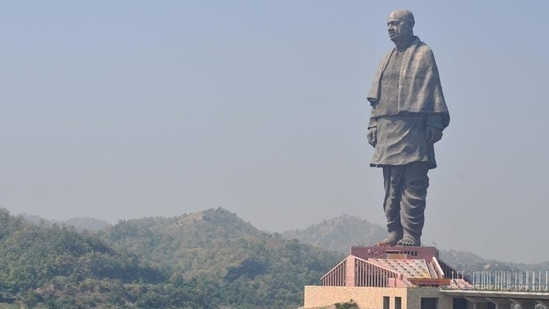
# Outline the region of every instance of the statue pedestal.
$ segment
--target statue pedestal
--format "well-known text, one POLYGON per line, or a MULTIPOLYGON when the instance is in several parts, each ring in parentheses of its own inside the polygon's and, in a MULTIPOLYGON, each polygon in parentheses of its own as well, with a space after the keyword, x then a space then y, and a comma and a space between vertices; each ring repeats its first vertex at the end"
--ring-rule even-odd
POLYGON ((375 246, 371 247, 355 246, 350 246, 350 255, 352 255, 366 260, 371 258, 382 259, 400 258, 405 259, 421 259, 432 260, 433 257, 439 260, 439 250, 435 247, 409 246, 375 246))

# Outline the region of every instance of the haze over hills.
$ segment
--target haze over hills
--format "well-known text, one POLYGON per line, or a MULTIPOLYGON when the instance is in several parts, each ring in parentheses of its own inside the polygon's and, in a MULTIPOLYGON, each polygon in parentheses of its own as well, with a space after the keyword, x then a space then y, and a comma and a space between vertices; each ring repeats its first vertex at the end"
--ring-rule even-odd
MULTIPOLYGON (((344 215, 332 219, 326 220, 302 230, 294 230, 282 233, 283 237, 294 238, 302 242, 312 244, 328 250, 340 252, 344 254, 348 254, 350 245, 370 245, 374 244, 381 239, 386 236, 386 229, 380 225, 374 224, 354 216, 344 215)), ((535 264, 530 264, 506 262, 485 259, 471 252, 454 250, 440 250, 440 257, 446 262, 457 270, 464 271, 489 270, 500 271, 506 270, 515 271, 544 271, 549 270, 549 261, 535 264)))
MULTIPOLYGON (((372 246, 378 241, 386 236, 386 229, 380 225, 372 223, 354 216, 347 215, 343 215, 338 217, 326 220, 302 230, 294 230, 282 233, 283 236, 292 239, 294 238, 302 242, 312 244, 328 250, 340 252, 344 254, 348 254, 350 246, 372 246)), ((442 259, 455 267, 468 269, 472 267, 476 268, 478 264, 488 263, 488 260, 469 252, 451 250, 451 251, 440 250, 442 259)))
POLYGON ((22 214, 21 216, 27 221, 38 225, 41 224, 51 225, 52 224, 59 224, 67 226, 73 226, 76 230, 81 232, 86 231, 95 232, 107 229, 108 227, 113 226, 105 221, 100 219, 88 217, 77 217, 73 218, 63 221, 50 220, 42 218, 38 216, 29 214, 22 214))
POLYGON ((349 252, 349 247, 358 245, 369 246, 373 245, 380 239, 386 236, 385 228, 377 224, 374 224, 354 216, 347 215, 343 215, 335 218, 324 220, 317 224, 312 225, 302 230, 294 230, 283 232, 282 235, 287 238, 294 239, 320 247, 329 250, 337 251, 346 254, 349 252))
MULTIPOLYGON (((301 230, 292 230, 281 233, 281 236, 290 240, 295 239, 303 243, 312 245, 326 250, 339 252, 344 255, 348 254, 350 245, 361 245, 368 246, 383 238, 386 232, 383 226, 349 215, 343 215, 331 219, 327 219, 301 230)), ((193 222, 199 224, 209 217, 205 214, 213 210, 190 214, 186 214, 179 217, 169 218, 146 218, 120 222, 114 226, 104 221, 93 218, 75 218, 57 223, 75 227, 77 231, 87 230, 92 231, 106 231, 110 229, 110 233, 122 230, 124 226, 131 223, 150 227, 152 233, 163 239, 158 244, 159 248, 171 244, 177 235, 172 234, 178 229, 173 227, 176 223, 181 229, 185 226, 191 227, 193 222)), ((535 264, 513 263, 486 259, 471 252, 454 250, 440 250, 441 258, 449 264, 460 270, 487 270, 491 269, 504 270, 549 270, 549 261, 535 264)), ((220 208, 216 210, 230 215, 231 219, 224 223, 229 229, 223 236, 226 241, 248 233, 265 236, 271 234, 257 230, 252 224, 241 219, 235 214, 220 208), (234 227, 239 226, 242 230, 230 230, 230 226, 234 227)), ((183 242, 193 240, 195 246, 206 245, 208 236, 204 235, 194 235, 198 237, 179 241, 183 242), (197 242, 199 238, 203 239, 197 242)), ((23 216, 33 222, 51 222, 36 216, 27 215, 23 216)), ((140 245, 135 237, 136 245, 143 250, 154 250, 141 244, 140 245)), ((188 248, 189 243, 181 243, 180 248, 188 248)), ((160 256, 156 257, 156 262, 164 261, 160 256)))

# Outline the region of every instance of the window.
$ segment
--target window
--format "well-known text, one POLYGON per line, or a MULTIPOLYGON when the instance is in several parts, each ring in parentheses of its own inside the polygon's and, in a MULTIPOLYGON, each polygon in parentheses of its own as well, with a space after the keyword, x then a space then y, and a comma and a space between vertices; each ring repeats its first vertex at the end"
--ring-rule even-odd
POLYGON ((438 309, 438 298, 421 298, 421 309, 438 309))
POLYGON ((390 297, 384 296, 383 299, 383 309, 390 309, 390 297))
POLYGON ((402 306, 401 301, 402 301, 401 297, 395 297, 395 309, 401 309, 402 306))

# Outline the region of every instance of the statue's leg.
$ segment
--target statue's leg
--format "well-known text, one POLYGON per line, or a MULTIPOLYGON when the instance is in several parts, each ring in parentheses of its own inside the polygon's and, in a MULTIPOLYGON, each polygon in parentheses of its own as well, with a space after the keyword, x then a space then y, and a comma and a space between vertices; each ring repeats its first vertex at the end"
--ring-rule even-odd
POLYGON ((403 167, 399 166, 385 166, 383 169, 384 184, 385 190, 384 209, 387 220, 387 226, 389 234, 386 238, 379 242, 378 245, 387 245, 394 246, 403 236, 400 214, 401 183, 403 167))
POLYGON ((429 185, 429 179, 427 175, 428 171, 428 164, 421 162, 406 164, 402 177, 402 192, 400 204, 400 213, 401 223, 403 227, 403 238, 396 244, 408 246, 421 246, 420 240, 424 223, 424 213, 426 205, 426 201, 427 189, 429 185))

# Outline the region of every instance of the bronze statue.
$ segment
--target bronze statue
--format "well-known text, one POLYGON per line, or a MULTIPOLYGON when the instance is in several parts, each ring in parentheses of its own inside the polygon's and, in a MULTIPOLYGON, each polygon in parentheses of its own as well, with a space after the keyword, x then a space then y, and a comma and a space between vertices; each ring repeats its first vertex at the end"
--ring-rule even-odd
POLYGON ((384 58, 375 76, 367 98, 372 107, 368 128, 368 141, 375 149, 370 166, 381 167, 383 171, 385 192, 384 207, 389 235, 377 244, 384 245, 420 246, 424 219, 427 189, 429 185, 428 170, 436 167, 434 152, 434 144, 441 139, 443 130, 448 126, 450 118, 443 94, 438 71, 432 50, 413 33, 414 19, 412 12, 405 10, 398 10, 390 13, 387 24, 389 37, 396 46, 384 58))

